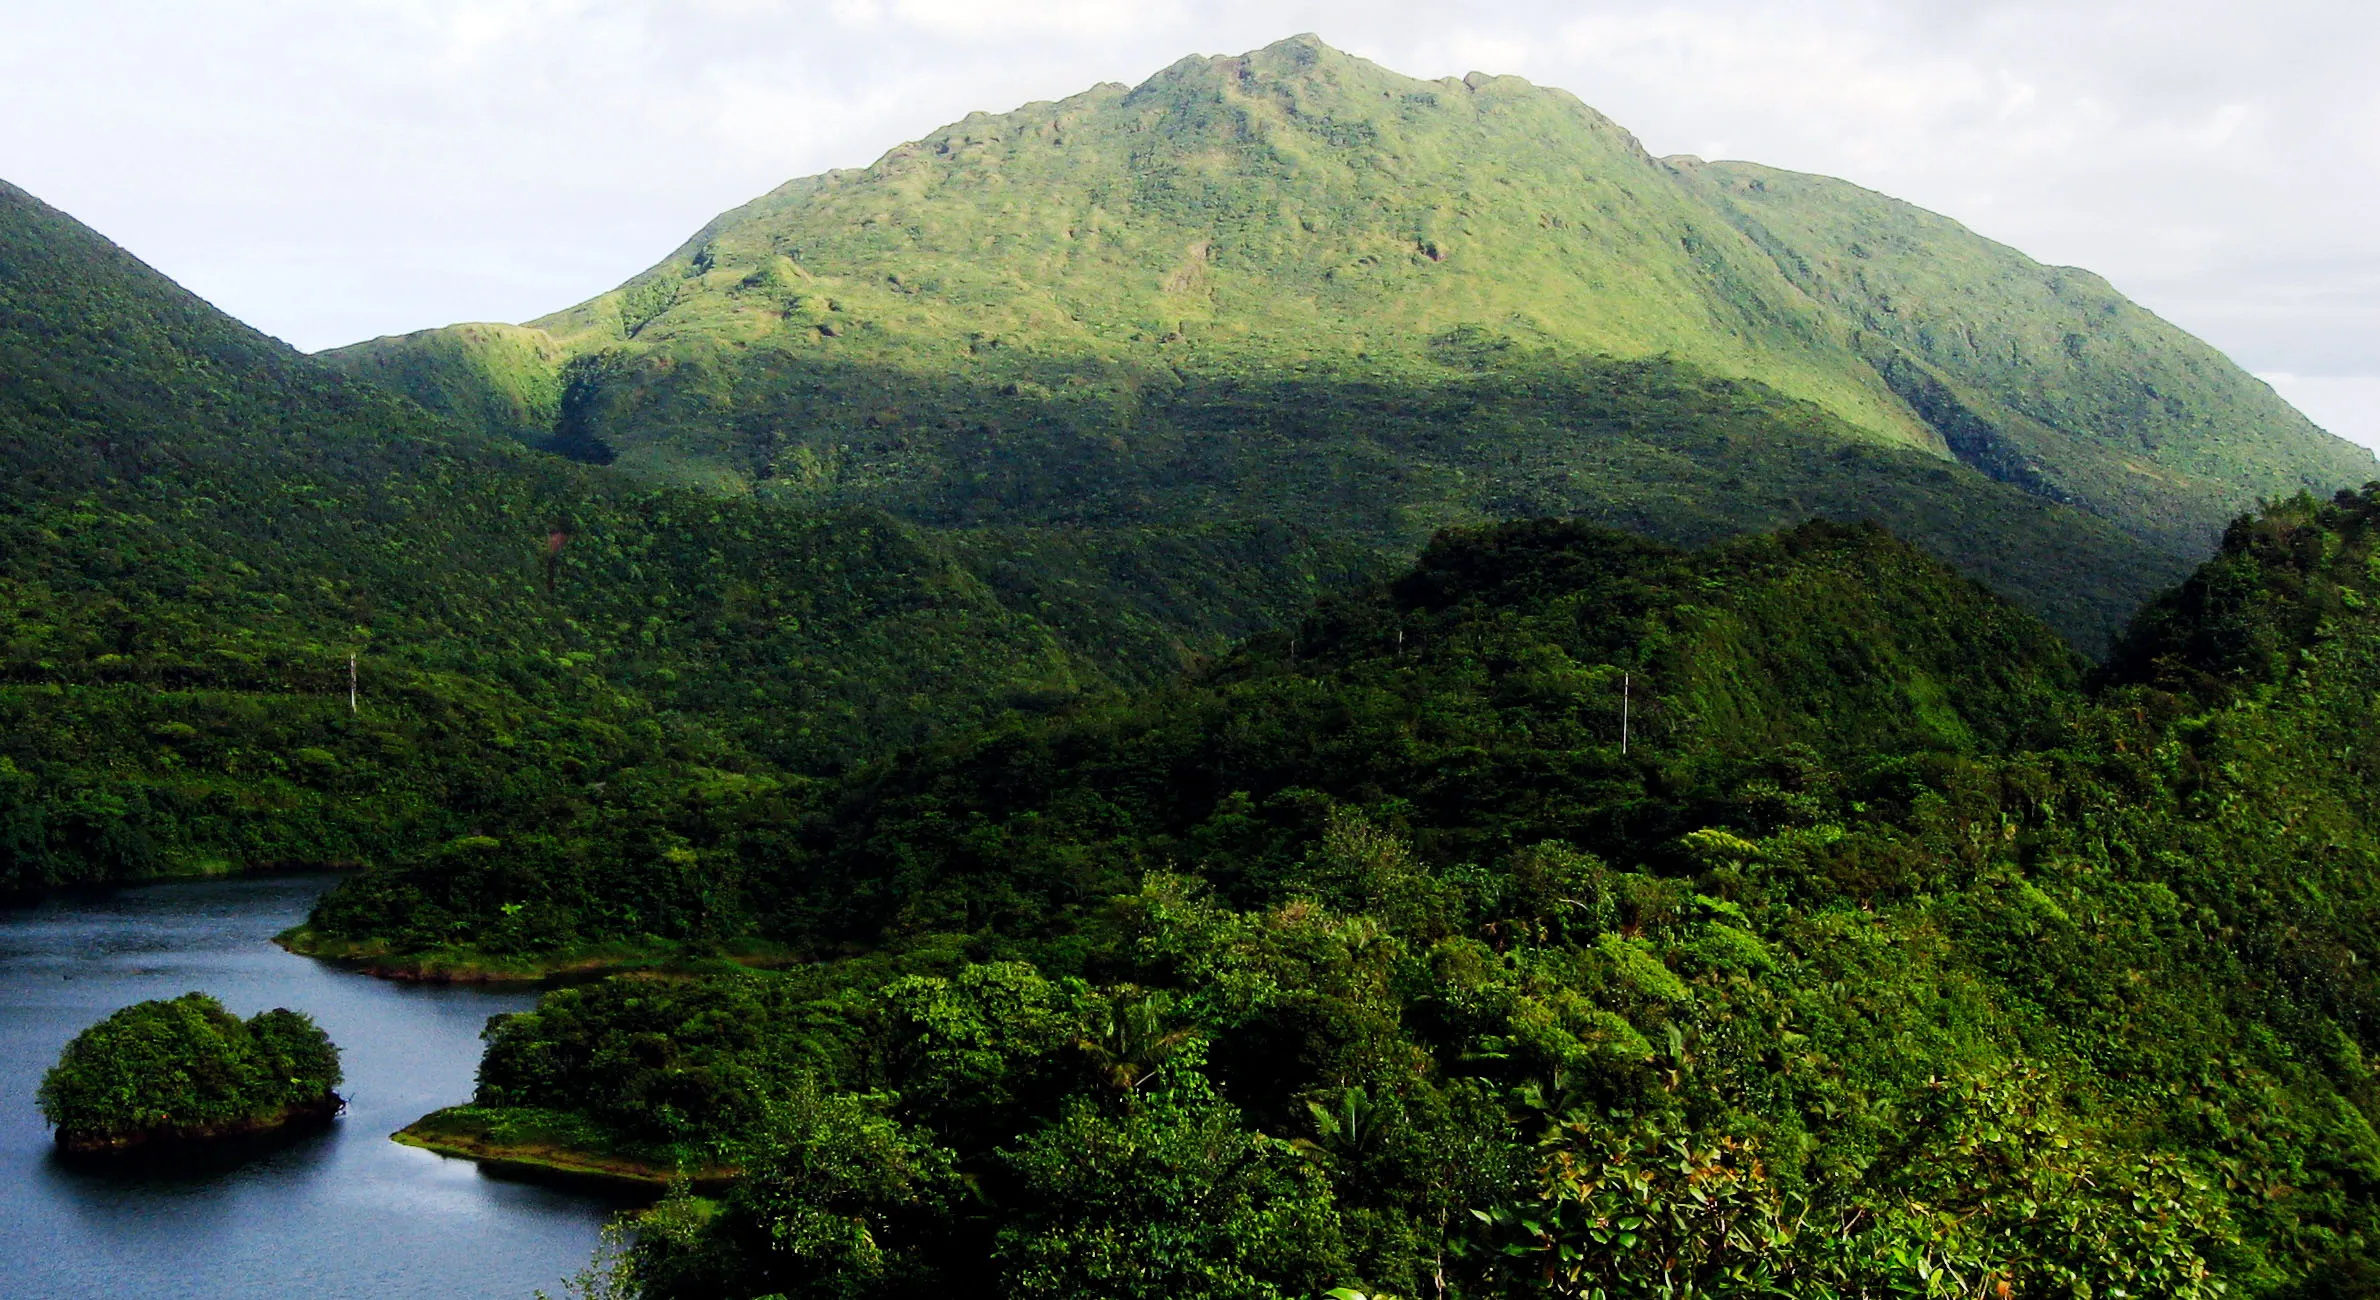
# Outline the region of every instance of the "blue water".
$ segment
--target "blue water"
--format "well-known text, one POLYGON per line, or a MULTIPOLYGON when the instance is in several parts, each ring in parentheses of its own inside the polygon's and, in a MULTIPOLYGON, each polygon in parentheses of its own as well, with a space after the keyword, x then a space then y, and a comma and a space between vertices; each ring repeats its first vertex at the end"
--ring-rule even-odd
POLYGON ((485 1019, 531 1002, 526 992, 391 984, 291 956, 269 943, 272 935, 299 921, 329 881, 313 877, 157 885, 0 911, 0 1297, 27 1300, 302 1297, 306 1300, 526 1300, 539 1288, 559 1296, 561 1279, 584 1266, 601 1226, 619 1207, 590 1195, 484 1176, 475 1165, 392 1144, 387 1135, 429 1110, 469 1099, 485 1019), (33 1099, 40 1078, 75 1032, 129 1002, 205 990, 243 1017, 279 1005, 311 1013, 343 1050, 349 1110, 327 1130, 233 1156, 192 1158, 164 1168, 96 1168, 57 1157, 33 1099))

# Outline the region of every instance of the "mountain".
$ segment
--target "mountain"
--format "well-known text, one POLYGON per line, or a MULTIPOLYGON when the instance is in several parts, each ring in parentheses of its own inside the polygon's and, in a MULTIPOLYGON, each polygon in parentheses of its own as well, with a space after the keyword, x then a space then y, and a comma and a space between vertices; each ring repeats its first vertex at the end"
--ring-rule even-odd
MULTIPOLYGON (((644 484, 450 426, 390 391, 349 379, 224 316, 86 228, 21 191, 0 184, 0 893, 164 873, 380 861, 484 829, 614 818, 713 817, 942 726, 1109 689, 1130 672, 1135 605, 1121 600, 1073 617, 1104 632, 1094 645, 1076 645, 970 573, 975 563, 1055 587, 1061 569, 979 538, 964 556, 866 508, 804 511, 644 484)), ((1292 531, 1220 537, 1235 564, 1188 587, 1141 584, 1136 600, 1269 609, 1287 596, 1248 585, 1277 578, 1309 600, 1334 563, 1292 531)), ((1213 534, 1172 539, 1186 571, 1213 534)))
POLYGON ((648 1215, 625 1274, 648 1300, 728 1294, 1041 1295, 1555 1294, 2365 1296, 2380 1288, 2380 1097, 2368 1062, 2380 1046, 2380 776, 2362 743, 2380 723, 2380 491, 2290 500, 2228 528, 2221 553, 2148 610, 2094 674, 2045 626, 1880 530, 1818 523, 1687 553, 1569 521, 1521 522, 1441 535, 1399 579, 1345 595, 1174 686, 940 740, 813 788, 798 819, 697 845, 706 892, 510 845, 455 849, 353 878, 323 900, 312 927, 418 952, 464 935, 513 953, 600 940, 678 888, 679 969, 564 989, 491 1026, 474 1103, 424 1118, 409 1138, 444 1151, 708 1179, 648 1215), (808 960, 766 973, 705 959, 759 935, 808 960))
POLYGON ((2256 502, 2375 478, 2370 453, 2323 434, 2257 380, 2084 272, 2041 266, 1937 216, 1826 178, 1649 155, 1629 134, 1567 94, 1506 77, 1413 81, 1301 36, 1237 58, 1187 59, 1145 81, 954 123, 864 168, 800 179, 719 217, 661 263, 600 297, 521 327, 465 326, 361 344, 326 357, 478 425, 659 480, 788 500, 871 505, 935 529, 1004 525, 1095 530, 1220 518, 1298 521, 1402 563, 1440 526, 1537 513, 1576 516, 1690 544, 1821 515, 1878 518, 2012 592, 2091 648, 2152 588, 2184 574, 2234 513, 2256 502), (2037 555, 2009 566, 2011 515, 1982 479, 2088 514, 2140 584, 2082 592, 2090 570, 2037 555), (1702 437, 1713 405, 1765 415, 1725 439, 1702 437), (1946 468, 1961 505, 1897 503, 1946 468))
POLYGON ((1843 182, 1746 164, 1672 159, 1669 164, 1700 186, 1709 203, 1766 252, 1795 286, 1832 309, 1849 329, 1853 348, 1959 459, 2000 479, 2085 508, 2174 547, 2203 546, 2209 521, 2226 521, 2247 502, 2243 489, 2274 500, 2300 488, 2367 479, 2369 454, 2317 431, 2264 384, 2203 343, 2127 300, 2099 277, 2074 268, 2047 267, 1929 212, 1843 182))
MULTIPOLYGON (((1074 527, 1008 520, 922 526, 856 500, 723 496, 536 452, 513 436, 554 394, 534 382, 548 352, 525 330, 458 331, 471 348, 413 354, 408 386, 487 397, 490 359, 507 359, 516 400, 446 415, 308 358, 225 317, 62 213, 0 188, 0 890, 260 866, 385 863, 458 839, 535 827, 561 852, 651 876, 649 862, 753 819, 780 818, 790 789, 943 729, 1167 679, 1185 664, 1378 573, 1394 520, 1336 535, 1298 519, 1297 480, 1270 484, 1276 509, 1074 527)), ((1950 550, 1965 529, 1995 539, 1991 564, 2077 626, 2146 593, 2137 553, 2120 536, 2062 508, 1891 450, 1822 440, 1805 409, 1659 363, 1616 368, 1597 395, 1559 399, 1611 428, 1639 425, 1697 456, 1640 461, 1679 479, 1733 476, 1741 489, 1688 512, 1671 484, 1649 479, 1632 488, 1636 513, 1709 536, 1821 511, 1867 508, 1950 550), (1813 453, 1790 477, 1746 469, 1782 446, 1813 453)), ((1419 447, 1498 382, 1495 360, 1448 375, 1426 409, 1384 391, 1369 409, 1419 447)), ((1019 493, 1095 495, 1096 479, 1038 479, 1016 466, 1006 479, 1019 493)), ((1379 455, 1359 468, 1375 484, 1417 472, 1379 455)), ((1356 484, 1341 485, 1348 515, 1380 516, 1356 484)), ((1353 422, 1367 409, 1344 406, 1305 418, 1353 422)))
POLYGON ((586 1293, 678 1297, 1625 1295, 2336 1297, 2380 1295, 2380 765, 2380 489, 2288 492, 2352 469, 2263 391, 2080 275, 2041 269, 1888 199, 1744 166, 1653 160, 1571 100, 1502 80, 1418 84, 1295 41, 954 130, 869 171, 787 186, 615 295, 528 327, 466 327, 309 359, 227 318, 58 211, 0 185, 0 891, 273 865, 356 866, 285 943, 409 977, 588 976, 489 1026, 475 1097, 406 1131, 434 1150, 639 1176, 670 1189, 586 1293), (2269 488, 2277 498, 2213 531, 2222 503, 2269 488))

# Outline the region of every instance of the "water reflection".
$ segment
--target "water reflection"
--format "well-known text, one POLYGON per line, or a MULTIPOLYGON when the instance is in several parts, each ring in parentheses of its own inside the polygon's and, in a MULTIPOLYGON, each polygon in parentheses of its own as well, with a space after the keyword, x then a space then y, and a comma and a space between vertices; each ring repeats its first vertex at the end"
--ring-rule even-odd
POLYGON ((328 881, 316 877, 154 886, 0 912, 0 1297, 303 1297, 307 1300, 526 1297, 537 1287, 551 1291, 584 1261, 601 1223, 618 1205, 588 1193, 483 1177, 474 1166, 390 1143, 386 1135, 427 1110, 468 1097, 486 1017, 528 1004, 528 993, 388 984, 286 955, 269 938, 301 917, 328 881), (102 1165, 57 1154, 32 1100, 40 1076, 72 1034, 122 1004, 199 989, 244 1017, 277 1005, 311 1012, 345 1052, 347 1112, 327 1126, 226 1151, 102 1165))

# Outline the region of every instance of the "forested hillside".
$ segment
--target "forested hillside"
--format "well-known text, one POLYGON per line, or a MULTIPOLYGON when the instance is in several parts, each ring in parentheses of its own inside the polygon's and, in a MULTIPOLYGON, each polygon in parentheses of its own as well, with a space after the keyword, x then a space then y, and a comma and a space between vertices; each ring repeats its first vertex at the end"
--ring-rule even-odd
MULTIPOLYGON (((0 191, 0 889, 170 873, 388 861, 472 833, 534 828, 601 856, 669 851, 705 818, 768 817, 786 789, 941 729, 1165 679, 1238 638, 1290 620, 1322 593, 1377 577, 1398 539, 1420 525, 1376 489, 1421 478, 1463 484, 1493 513, 1591 512, 1696 541, 1817 515, 1879 518, 2023 597, 2086 646, 2153 589, 2159 564, 2111 527, 1938 461, 1841 437, 1823 413, 1670 363, 1610 364, 1592 391, 1518 392, 1508 377, 1533 361, 1456 340, 1434 388, 1334 393, 1218 387, 1182 409, 1231 474, 1203 485, 1194 466, 1114 460, 1059 471, 1028 436, 984 439, 966 480, 1032 509, 928 516, 929 490, 885 497, 906 519, 856 498, 791 499, 675 488, 532 450, 315 363, 221 315, 72 220, 15 189, 0 191), (1319 442, 1361 429, 1373 448, 1320 465, 1231 432, 1237 413, 1296 420, 1319 442), (1463 425, 1499 428, 1495 465, 1447 468, 1429 450, 1463 425), (1582 476, 1564 465, 1572 430, 1608 430, 1614 474, 1582 476), (1135 506, 1168 491, 1175 507, 1135 506)), ((535 360, 533 340, 496 333, 517 359, 535 360)), ((548 400, 525 385, 518 412, 548 400)))
POLYGON ((1229 572, 1139 586, 1140 610, 1118 603, 1067 617, 1089 640, 1071 643, 995 586, 1059 585, 1086 563, 1064 555, 1047 564, 990 539, 958 552, 864 508, 807 512, 634 483, 499 439, 459 433, 388 391, 343 378, 224 317, 81 226, 17 190, 0 189, 0 890, 187 871, 371 862, 490 826, 560 825, 610 809, 752 799, 951 723, 1048 705, 1175 666, 1180 647, 1138 631, 1187 607, 1224 631, 1342 576, 1339 557, 1294 530, 1189 532, 1174 540, 1187 574, 1227 552, 1229 572))
MULTIPOLYGON (((643 1295, 1391 1295, 2330 1296, 2374 1293, 2380 1138, 2373 1131, 2380 791, 2364 739, 2380 727, 2380 486, 2326 503, 2303 497, 2233 526, 2217 559, 2147 612, 2095 680, 2047 628, 1879 531, 1815 525, 1688 554, 1574 524, 1524 523, 1443 536, 1396 582, 1338 601, 1174 688, 935 743, 820 788, 800 822, 697 849, 715 910, 681 970, 561 991, 492 1030, 475 1105, 425 1121, 418 1139, 486 1153, 521 1146, 740 1178, 651 1215, 624 1267, 643 1295), (823 961, 777 974, 705 968, 696 953, 759 933, 823 961)), ((526 949, 620 932, 650 881, 486 846, 499 871, 457 871, 453 855, 359 878, 324 901, 317 930, 526 949)))
POLYGON ((521 327, 468 326, 358 344, 326 358, 485 427, 661 480, 799 501, 870 505, 933 528, 1177 526, 1214 517, 1295 521, 1404 563, 1437 527, 1543 513, 1573 515, 1687 544, 1820 514, 1847 520, 1877 508, 1891 525, 2023 597, 2087 645, 2130 612, 2120 597, 2082 619, 2039 598, 2095 565, 2027 562, 1986 574, 2010 524, 1940 503, 1892 514, 1912 475, 1956 464, 1967 501, 1978 475, 2090 515, 2138 550, 2123 568, 2178 579, 2255 500, 2359 485, 2377 470, 2369 453, 2320 432, 2251 375, 2081 270, 2045 267, 1939 217, 1840 182, 1743 165, 1653 159, 1626 131, 1566 94, 1507 77, 1415 81, 1301 36, 1236 58, 1188 58, 1144 81, 965 120, 893 149, 870 167, 800 179, 719 217, 668 258, 609 293, 521 327), (1712 406, 1757 408, 1764 418, 1712 421, 1712 406))

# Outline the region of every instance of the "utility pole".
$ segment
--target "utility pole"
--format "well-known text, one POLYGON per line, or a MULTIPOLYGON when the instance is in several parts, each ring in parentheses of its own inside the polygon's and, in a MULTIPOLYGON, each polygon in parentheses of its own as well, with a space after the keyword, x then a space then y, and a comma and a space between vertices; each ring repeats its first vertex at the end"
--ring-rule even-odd
POLYGON ((357 655, 350 653, 350 693, 351 715, 358 712, 358 682, 357 655))
POLYGON ((1624 756, 1628 753, 1629 747, 1630 704, 1631 678, 1629 674, 1624 673, 1623 678, 1623 738, 1622 751, 1624 756))

